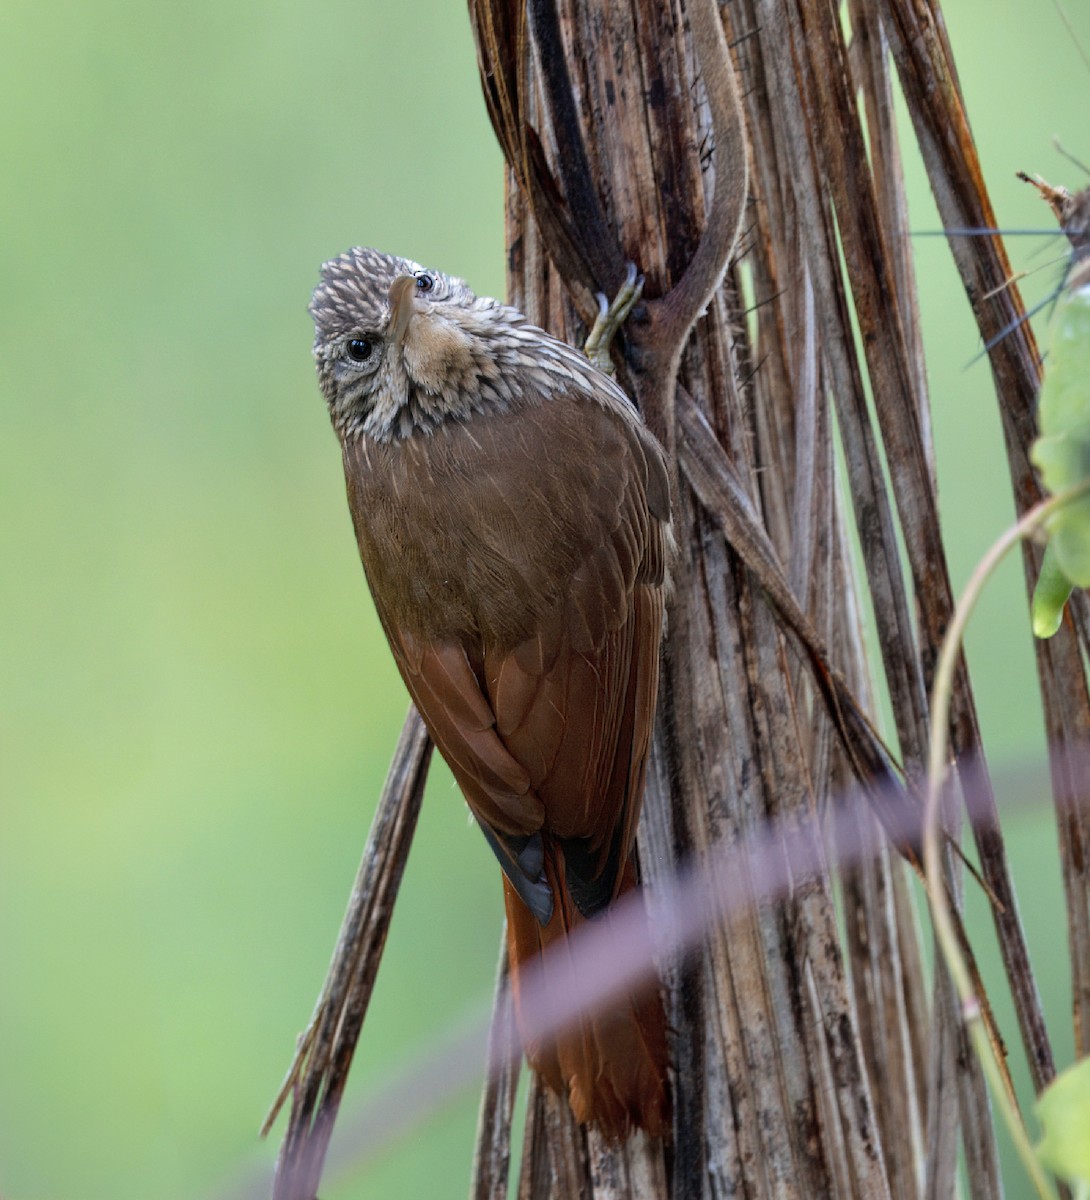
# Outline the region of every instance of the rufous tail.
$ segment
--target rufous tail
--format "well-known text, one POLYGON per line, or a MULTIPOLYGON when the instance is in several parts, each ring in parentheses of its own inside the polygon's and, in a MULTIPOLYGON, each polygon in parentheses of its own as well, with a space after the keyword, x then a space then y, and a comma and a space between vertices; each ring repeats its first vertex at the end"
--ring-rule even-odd
MULTIPOLYGON (((608 1139, 617 1142, 637 1126, 653 1136, 667 1135, 671 1124, 665 1014, 656 984, 636 994, 619 997, 606 1009, 585 1017, 558 1037, 523 1045, 530 1065, 555 1092, 568 1099, 576 1120, 597 1126, 608 1139)), ((548 853, 546 869, 554 897, 553 915, 548 925, 543 928, 504 878, 510 972, 518 1023, 520 998, 520 968, 525 968, 587 920, 577 909, 563 879, 563 864, 548 853)), ((634 867, 628 862, 620 884, 619 895, 637 886, 634 867)), ((547 994, 550 984, 546 957, 544 988, 547 994)))

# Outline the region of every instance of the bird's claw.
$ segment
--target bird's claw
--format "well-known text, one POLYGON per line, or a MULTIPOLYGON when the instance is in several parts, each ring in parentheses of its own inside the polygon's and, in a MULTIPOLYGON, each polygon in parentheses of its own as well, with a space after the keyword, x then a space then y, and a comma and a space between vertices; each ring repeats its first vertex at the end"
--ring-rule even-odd
POLYGON ((597 369, 610 376, 615 374, 610 354, 612 340, 642 295, 645 279, 637 270, 635 263, 628 262, 625 281, 612 301, 603 293, 598 293, 599 314, 585 342, 584 353, 597 369))

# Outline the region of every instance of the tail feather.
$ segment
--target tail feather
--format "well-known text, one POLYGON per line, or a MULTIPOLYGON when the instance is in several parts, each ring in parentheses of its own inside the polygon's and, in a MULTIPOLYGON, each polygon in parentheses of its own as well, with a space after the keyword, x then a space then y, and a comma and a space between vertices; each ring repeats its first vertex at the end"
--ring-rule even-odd
MULTIPOLYGON (((586 1017, 558 1037, 524 1045, 529 1064, 555 1092, 567 1097, 577 1120, 597 1126, 611 1141, 623 1138, 635 1126, 657 1137, 666 1134, 670 1126, 665 1016, 658 990, 654 988, 621 997, 605 1010, 586 1017)), ((563 939, 587 919, 580 914, 564 883, 562 863, 549 854, 546 868, 555 899, 552 916, 547 926, 541 926, 504 877, 509 953, 517 1018, 519 1001, 519 971, 563 939)), ((635 871, 627 864, 619 889, 620 894, 636 886, 635 871)), ((549 988, 547 971, 542 983, 549 988)), ((597 919, 608 920, 608 911, 597 919)))

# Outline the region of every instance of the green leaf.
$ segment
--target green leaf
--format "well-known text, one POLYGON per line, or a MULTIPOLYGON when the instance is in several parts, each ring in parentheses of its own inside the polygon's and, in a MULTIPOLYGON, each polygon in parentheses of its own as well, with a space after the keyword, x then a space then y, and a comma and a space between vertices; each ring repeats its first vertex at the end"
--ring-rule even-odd
MULTIPOLYGON (((1053 325, 1049 365, 1041 390, 1039 414, 1041 434, 1030 453, 1050 493, 1060 492, 1090 478, 1090 288, 1081 288, 1064 299, 1053 325)), ((1072 583, 1081 587, 1090 586, 1090 496, 1067 505, 1051 519, 1048 526, 1058 566, 1072 583)))
POLYGON ((1079 1186, 1080 1192, 1090 1186, 1090 1058, 1084 1058, 1074 1066, 1061 1073, 1041 1095, 1035 1108, 1044 1130, 1044 1136, 1037 1146, 1037 1154, 1042 1164, 1060 1177, 1079 1186))
POLYGON ((1034 636, 1044 639, 1052 637, 1058 630, 1062 621, 1065 604, 1073 589, 1073 584, 1058 563, 1054 544, 1050 542, 1046 547, 1032 602, 1032 624, 1034 636))

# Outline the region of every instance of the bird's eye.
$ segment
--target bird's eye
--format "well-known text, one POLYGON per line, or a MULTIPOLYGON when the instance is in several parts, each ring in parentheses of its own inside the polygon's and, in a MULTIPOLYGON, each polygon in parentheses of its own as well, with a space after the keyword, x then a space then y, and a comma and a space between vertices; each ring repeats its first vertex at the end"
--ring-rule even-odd
POLYGON ((432 276, 424 271, 416 275, 416 287, 418 291, 425 293, 431 292, 434 287, 434 280, 432 276))
POLYGON ((356 338, 351 340, 347 344, 347 351, 350 358, 356 362, 364 362, 373 354, 373 344, 370 340, 363 338, 356 338))

